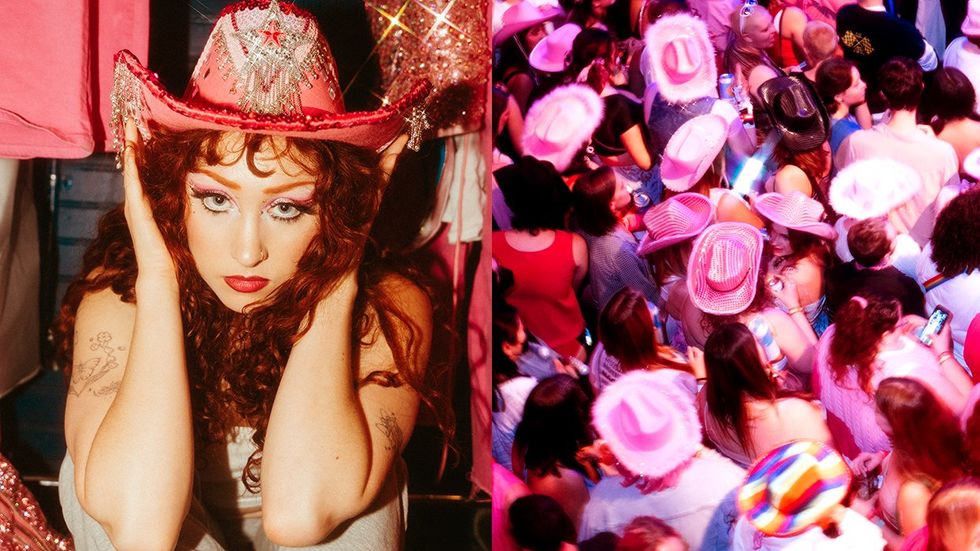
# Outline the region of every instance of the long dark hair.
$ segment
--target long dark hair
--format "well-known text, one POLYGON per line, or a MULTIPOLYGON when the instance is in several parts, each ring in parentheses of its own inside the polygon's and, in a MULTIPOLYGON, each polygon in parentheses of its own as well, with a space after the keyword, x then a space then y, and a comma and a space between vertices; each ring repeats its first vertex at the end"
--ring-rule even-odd
POLYGON ((645 298, 642 294, 628 287, 624 287, 612 296, 601 311, 598 323, 598 337, 606 352, 618 360, 624 371, 640 366, 648 368, 670 368, 690 372, 689 366, 672 358, 672 349, 659 343, 659 339, 651 313, 645 298))
POLYGON ((746 399, 773 401, 779 396, 778 385, 771 378, 759 354, 755 337, 747 327, 740 323, 729 323, 719 327, 708 337, 704 349, 707 380, 705 387, 709 412, 724 426, 735 435, 744 448, 751 454, 756 450, 749 450, 748 426, 750 420, 746 411, 746 399))
MULTIPOLYGON (((243 421, 255 430, 252 440, 258 446, 243 470, 242 480, 250 490, 259 487, 260 460, 271 410, 291 347, 311 326, 316 305, 333 290, 343 275, 358 267, 358 290, 353 317, 356 339, 351 342, 354 376, 359 386, 374 384, 397 387, 407 383, 433 412, 439 426, 452 433, 452 414, 430 379, 435 373, 410 368, 358 377, 360 349, 373 343, 375 330, 381 330, 398 366, 415 366, 428 343, 421 342, 422 330, 383 285, 389 275, 400 274, 428 292, 423 272, 395 254, 383 251, 368 233, 385 189, 376 152, 341 143, 245 134, 231 159, 221 146, 226 133, 201 130, 173 132, 155 128, 154 139, 136 151, 145 194, 177 268, 185 343, 185 359, 191 382, 191 395, 196 443, 222 442, 230 429, 243 421), (198 272, 188 246, 185 222, 187 175, 201 165, 232 164, 244 157, 252 173, 262 177, 254 158, 265 151, 288 158, 317 179, 314 193, 319 229, 297 266, 296 274, 266 299, 242 314, 225 307, 198 272)), ((82 271, 69 287, 52 330, 58 358, 71 376, 74 329, 78 307, 84 296, 109 287, 127 303, 135 303, 136 258, 121 204, 102 218, 96 239, 84 254, 82 271)))
POLYGON ((613 231, 620 222, 615 213, 611 210, 610 205, 616 191, 616 176, 611 167, 603 166, 579 177, 572 191, 572 203, 575 222, 580 229, 593 236, 600 237, 613 231))
POLYGON ((586 472, 576 459, 576 452, 582 447, 592 443, 593 438, 590 426, 590 413, 591 402, 574 377, 563 374, 558 374, 544 379, 533 389, 525 403, 524 415, 515 432, 514 447, 523 456, 527 470, 542 476, 549 474, 559 475, 559 467, 574 469, 586 477, 586 472))
POLYGON ((836 266, 837 258, 830 241, 814 234, 793 229, 786 227, 788 239, 792 252, 782 258, 787 265, 793 265, 805 258, 812 257, 821 267, 824 273, 836 266))

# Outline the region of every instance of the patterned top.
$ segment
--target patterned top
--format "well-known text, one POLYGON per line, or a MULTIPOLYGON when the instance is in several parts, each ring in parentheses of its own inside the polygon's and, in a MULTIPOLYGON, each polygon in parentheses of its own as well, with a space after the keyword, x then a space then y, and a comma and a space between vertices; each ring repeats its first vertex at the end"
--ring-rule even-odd
POLYGON ((646 262, 637 256, 638 241, 631 233, 620 226, 600 238, 582 233, 587 242, 589 253, 589 280, 595 307, 600 311, 614 294, 623 288, 628 287, 644 295, 648 302, 656 303, 659 295, 646 262))

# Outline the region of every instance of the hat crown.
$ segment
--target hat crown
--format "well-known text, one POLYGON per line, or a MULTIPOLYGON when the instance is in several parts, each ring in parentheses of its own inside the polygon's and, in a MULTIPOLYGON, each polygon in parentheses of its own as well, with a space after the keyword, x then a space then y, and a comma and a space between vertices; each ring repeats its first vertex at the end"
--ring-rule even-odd
POLYGON ((660 402, 644 392, 634 391, 626 394, 618 406, 613 410, 611 422, 619 427, 624 441, 631 447, 642 450, 650 450, 658 448, 669 439, 672 429, 673 418, 660 402))
POLYGON ((749 252, 744 243, 740 240, 731 236, 721 235, 713 242, 707 252, 706 258, 708 266, 706 277, 706 282, 713 290, 721 292, 728 292, 739 287, 749 272, 749 252))
POLYGON ((703 57, 697 47, 694 37, 687 35, 680 35, 668 42, 664 48, 663 59, 664 67, 669 77, 676 82, 685 82, 697 74, 703 62, 703 57))
POLYGON ((187 102, 263 115, 314 115, 345 112, 333 56, 312 15, 289 4, 272 0, 266 4, 244 2, 227 7, 217 19, 193 73, 184 97, 187 102))
POLYGON ((811 119, 818 116, 818 111, 812 100, 811 95, 799 85, 793 85, 782 91, 778 95, 775 102, 776 111, 783 119, 785 124, 796 130, 801 130, 807 128, 811 119))
POLYGON ((665 205, 661 211, 656 213, 657 218, 648 224, 648 230, 654 239, 658 239, 688 230, 693 225, 697 222, 698 216, 691 208, 679 201, 671 199, 665 202, 665 205))
POLYGON ((502 20, 504 25, 511 25, 539 19, 544 16, 543 12, 529 1, 523 0, 513 5, 503 13, 502 20))

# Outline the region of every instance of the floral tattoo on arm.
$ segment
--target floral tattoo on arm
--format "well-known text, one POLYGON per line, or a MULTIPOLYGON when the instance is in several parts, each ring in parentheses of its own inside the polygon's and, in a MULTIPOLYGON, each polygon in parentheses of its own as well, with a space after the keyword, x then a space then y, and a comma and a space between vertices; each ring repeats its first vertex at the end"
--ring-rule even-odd
MULTIPOLYGON (((119 367, 119 363, 114 354, 118 351, 125 351, 126 347, 112 347, 112 335, 106 331, 101 331, 94 337, 89 338, 89 350, 97 353, 96 357, 74 364, 69 393, 76 396, 80 396, 86 392, 95 396, 104 396, 112 394, 119 390, 120 380, 115 380, 100 386, 96 384, 109 373, 119 367)), ((76 341, 75 346, 76 353, 80 349, 76 341)))
POLYGON ((374 424, 384 434, 387 439, 385 450, 399 450, 401 447, 403 436, 401 429, 393 412, 382 409, 380 413, 380 420, 374 424))

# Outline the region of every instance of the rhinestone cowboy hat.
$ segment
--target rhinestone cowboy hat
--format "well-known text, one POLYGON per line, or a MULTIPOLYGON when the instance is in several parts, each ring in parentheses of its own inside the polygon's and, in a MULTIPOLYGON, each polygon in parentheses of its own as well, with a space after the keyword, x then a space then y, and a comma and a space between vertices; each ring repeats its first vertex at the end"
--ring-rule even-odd
POLYGON ((658 204, 644 213, 643 222, 647 230, 641 241, 637 250, 637 255, 646 255, 694 237, 701 233, 712 221, 715 210, 710 199, 698 193, 681 193, 658 204))
POLYGON ((812 234, 824 239, 833 240, 837 238, 837 231, 829 224, 823 222, 825 210, 821 203, 794 189, 790 194, 776 193, 768 193, 758 196, 752 204, 760 215, 774 223, 790 229, 812 234))
POLYGON ((731 315, 740 313, 750 306, 755 297, 763 247, 763 238, 758 229, 748 224, 740 222, 720 222, 707 227, 694 243, 688 266, 687 284, 691 300, 698 309, 705 313, 716 315, 731 315))
POLYGON ((316 19, 309 13, 289 3, 280 3, 276 0, 251 0, 230 5, 223 10, 216 21, 183 96, 179 98, 169 93, 153 73, 141 65, 131 52, 123 50, 116 54, 112 103, 112 126, 116 151, 121 150, 123 126, 127 118, 134 118, 144 140, 152 139, 149 123, 179 131, 194 129, 247 132, 342 142, 377 150, 390 143, 401 131, 407 120, 411 125, 409 147, 418 148, 422 132, 428 127, 421 104, 430 89, 428 81, 420 80, 402 97, 389 101, 375 111, 346 112, 331 50, 321 34, 316 19))

